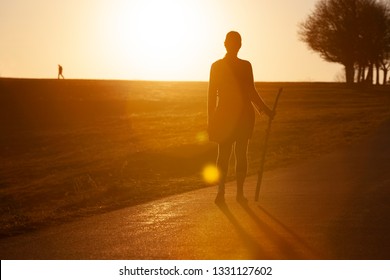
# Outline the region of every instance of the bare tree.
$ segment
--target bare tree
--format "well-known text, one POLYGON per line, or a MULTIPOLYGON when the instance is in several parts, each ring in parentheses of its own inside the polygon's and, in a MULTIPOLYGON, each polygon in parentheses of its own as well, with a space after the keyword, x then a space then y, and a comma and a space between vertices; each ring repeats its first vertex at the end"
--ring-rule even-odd
POLYGON ((388 39, 390 31, 390 15, 387 2, 384 1, 380 2, 373 0, 320 0, 317 3, 313 12, 304 22, 300 23, 299 30, 300 40, 306 43, 310 49, 320 54, 323 59, 330 62, 340 63, 344 66, 346 82, 351 85, 354 81, 355 73, 355 65, 358 72, 357 81, 367 81, 373 83, 374 67, 379 68, 381 57, 390 44, 388 39))
MULTIPOLYGON (((386 16, 384 20, 385 22, 384 24, 386 29, 385 30, 384 37, 382 43, 382 53, 381 53, 378 61, 379 69, 383 71, 383 85, 387 85, 387 77, 388 73, 390 70, 390 2, 388 1, 382 1, 381 4, 383 8, 385 11, 386 16)), ((379 72, 378 75, 379 77, 379 72)))
POLYGON ((376 70, 376 84, 379 84, 380 63, 389 46, 388 35, 390 31, 389 19, 390 17, 389 11, 385 2, 379 2, 371 0, 366 0, 361 2, 361 9, 359 13, 358 23, 359 37, 358 51, 359 61, 362 61, 366 64, 360 67, 367 67, 368 71, 364 81, 370 84, 372 84, 374 80, 374 70, 376 70))

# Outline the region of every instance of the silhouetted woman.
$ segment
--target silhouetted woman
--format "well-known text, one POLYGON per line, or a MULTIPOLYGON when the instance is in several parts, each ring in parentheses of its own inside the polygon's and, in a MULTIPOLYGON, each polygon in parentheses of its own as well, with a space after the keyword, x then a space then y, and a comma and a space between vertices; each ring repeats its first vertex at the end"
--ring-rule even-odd
POLYGON ((59 80, 61 76, 62 78, 63 79, 64 79, 63 72, 63 67, 60 65, 58 65, 58 78, 59 80))
POLYGON ((213 63, 211 67, 208 94, 208 131, 210 141, 218 142, 218 152, 217 165, 220 175, 217 198, 215 200, 216 204, 224 203, 225 184, 231 152, 234 147, 236 161, 237 201, 241 203, 246 202, 243 191, 243 187, 247 172, 247 152, 248 142, 252 135, 254 127, 255 119, 254 105, 259 112, 263 112, 272 118, 274 114, 271 109, 267 106, 259 95, 255 88, 252 67, 250 62, 240 59, 236 56, 241 47, 241 37, 238 32, 232 31, 226 35, 225 46, 227 52, 224 58, 213 63))

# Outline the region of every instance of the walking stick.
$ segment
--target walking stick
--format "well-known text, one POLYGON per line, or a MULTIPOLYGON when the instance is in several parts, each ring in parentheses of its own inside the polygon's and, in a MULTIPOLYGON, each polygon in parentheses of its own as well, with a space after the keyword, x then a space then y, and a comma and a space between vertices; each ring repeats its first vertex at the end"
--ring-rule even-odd
MULTIPOLYGON (((262 181, 264 164, 265 162, 266 151, 271 128, 271 126, 273 118, 269 118, 264 141, 264 145, 263 149, 262 154, 259 171, 258 172, 258 177, 255 195, 255 201, 258 201, 259 197, 260 189, 262 181)), ((279 98, 282 92, 283 88, 279 88, 279 90, 274 103, 273 108, 273 112, 275 112, 279 98)))

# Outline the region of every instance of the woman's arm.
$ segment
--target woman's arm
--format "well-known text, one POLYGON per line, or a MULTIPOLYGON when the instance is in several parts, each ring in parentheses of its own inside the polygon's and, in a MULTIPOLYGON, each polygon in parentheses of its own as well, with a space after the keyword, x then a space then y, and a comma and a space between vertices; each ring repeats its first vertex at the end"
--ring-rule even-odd
POLYGON ((254 85, 250 93, 250 97, 252 102, 255 106, 256 110, 260 113, 264 112, 267 115, 271 118, 275 117, 274 116, 274 113, 271 108, 268 107, 265 103, 261 97, 258 93, 254 85))
POLYGON ((251 102, 255 105, 256 110, 260 113, 264 112, 265 114, 271 118, 273 118, 275 113, 275 112, 271 111, 273 110, 267 106, 264 101, 261 97, 257 91, 255 87, 253 75, 252 67, 250 63, 249 62, 250 70, 250 77, 251 83, 249 91, 250 98, 251 102))
POLYGON ((217 92, 218 90, 215 79, 215 71, 213 66, 212 65, 210 72, 209 84, 208 89, 208 100, 207 104, 208 116, 208 127, 210 124, 210 122, 214 115, 216 109, 217 103, 217 92))

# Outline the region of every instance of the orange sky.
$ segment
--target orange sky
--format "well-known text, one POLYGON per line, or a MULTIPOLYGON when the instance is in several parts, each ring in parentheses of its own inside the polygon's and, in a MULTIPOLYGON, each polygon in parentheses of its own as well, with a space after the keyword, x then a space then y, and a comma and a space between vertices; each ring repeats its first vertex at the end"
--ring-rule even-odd
POLYGON ((5 0, 0 2, 0 77, 57 78, 57 64, 63 64, 65 78, 98 79, 181 80, 207 80, 211 63, 223 56, 225 52, 223 44, 225 34, 232 29, 240 32, 243 38, 243 46, 238 56, 252 62, 256 81, 335 81, 342 71, 342 66, 322 61, 317 54, 310 53, 305 44, 298 40, 297 26, 312 10, 316 0, 171 0, 69 0, 65 1, 49 0, 5 0))

